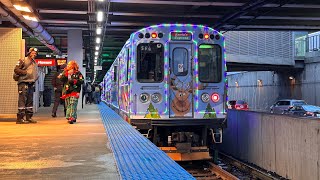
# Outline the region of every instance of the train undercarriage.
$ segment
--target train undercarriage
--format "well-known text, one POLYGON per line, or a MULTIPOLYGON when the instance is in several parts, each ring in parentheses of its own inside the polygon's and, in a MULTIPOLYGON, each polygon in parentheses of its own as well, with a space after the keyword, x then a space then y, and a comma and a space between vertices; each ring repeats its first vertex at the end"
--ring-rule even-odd
POLYGON ((222 130, 226 124, 225 119, 176 119, 131 119, 130 123, 146 137, 171 157, 174 161, 182 161, 205 160, 213 158, 209 155, 211 154, 210 149, 214 144, 222 142, 222 130))

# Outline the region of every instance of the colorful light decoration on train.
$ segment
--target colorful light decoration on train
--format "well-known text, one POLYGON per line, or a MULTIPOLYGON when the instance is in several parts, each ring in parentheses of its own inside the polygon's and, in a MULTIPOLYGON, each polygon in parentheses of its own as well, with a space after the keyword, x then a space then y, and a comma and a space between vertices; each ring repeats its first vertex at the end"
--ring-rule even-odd
MULTIPOLYGON (((140 39, 147 38, 162 38, 164 34, 155 32, 151 33, 151 34, 145 31, 151 31, 158 28, 165 27, 170 27, 171 31, 178 32, 186 32, 188 28, 195 28, 193 29, 199 28, 203 29, 204 34, 202 34, 202 38, 199 34, 198 38, 207 40, 209 39, 215 40, 213 39, 219 40, 222 36, 223 44, 223 50, 224 54, 223 58, 225 69, 224 67, 225 73, 226 71, 226 64, 225 45, 224 36, 216 30, 201 25, 185 24, 161 24, 159 25, 151 26, 140 30, 130 36, 130 38, 132 41, 137 34, 140 39)), ((164 83, 165 107, 165 111, 162 111, 161 114, 167 114, 169 106, 168 99, 169 96, 168 91, 169 76, 168 72, 169 68, 169 54, 168 45, 171 38, 169 32, 169 40, 165 42, 164 51, 164 79, 165 85, 164 83)), ((204 113, 203 111, 199 112, 199 92, 198 57, 198 43, 194 39, 194 37, 192 37, 195 49, 193 58, 195 63, 194 70, 194 74, 195 78, 194 82, 195 86, 195 109, 196 113, 204 113)), ((131 99, 129 103, 130 107, 132 107, 133 103, 138 103, 134 100, 134 96, 140 96, 138 95, 133 95, 132 92, 133 81, 132 76, 132 70, 135 66, 135 53, 136 52, 132 51, 129 56, 131 64, 127 67, 129 67, 128 72, 128 84, 130 88, 130 91, 128 95, 131 99)), ((137 108, 132 108, 134 109, 130 109, 130 112, 136 114, 143 114, 146 112, 137 112, 137 108)), ((211 96, 211 100, 220 100, 219 93, 218 96, 211 96)), ((141 41, 137 40, 132 42, 131 46, 132 46, 141 41)), ((227 97, 228 99, 227 92, 227 85, 226 83, 225 97, 227 101, 227 97)), ((225 78, 224 82, 227 82, 227 78, 224 72, 224 78, 225 78)), ((217 111, 217 114, 221 113, 225 113, 225 111, 221 112, 217 111)))

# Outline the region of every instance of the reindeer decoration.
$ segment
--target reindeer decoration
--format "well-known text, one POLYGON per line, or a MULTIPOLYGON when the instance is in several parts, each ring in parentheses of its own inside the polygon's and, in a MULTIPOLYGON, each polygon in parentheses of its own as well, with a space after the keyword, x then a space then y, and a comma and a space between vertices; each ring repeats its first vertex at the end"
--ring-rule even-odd
POLYGON ((179 84, 176 83, 176 78, 175 76, 171 78, 170 88, 173 90, 174 96, 174 97, 171 103, 171 108, 172 110, 175 114, 175 116, 183 116, 189 112, 192 106, 190 100, 189 102, 189 97, 192 92, 193 92, 192 81, 190 81, 184 88, 182 81, 181 83, 181 80, 179 84))

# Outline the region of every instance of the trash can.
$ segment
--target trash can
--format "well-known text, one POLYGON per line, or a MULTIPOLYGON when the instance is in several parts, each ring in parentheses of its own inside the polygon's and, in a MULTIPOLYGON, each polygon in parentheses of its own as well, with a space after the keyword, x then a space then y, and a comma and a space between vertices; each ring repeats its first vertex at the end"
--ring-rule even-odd
POLYGON ((50 107, 51 103, 52 91, 52 89, 46 86, 44 88, 43 95, 44 107, 50 107))

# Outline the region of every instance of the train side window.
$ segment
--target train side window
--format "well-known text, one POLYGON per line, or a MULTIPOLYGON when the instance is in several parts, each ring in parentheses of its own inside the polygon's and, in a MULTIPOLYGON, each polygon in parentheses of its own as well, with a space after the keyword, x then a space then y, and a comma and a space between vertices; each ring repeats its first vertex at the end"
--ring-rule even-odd
POLYGON ((137 80, 142 83, 158 83, 163 81, 164 77, 164 48, 162 44, 160 43, 142 43, 138 45, 137 50, 137 80))
POLYGON ((216 83, 221 82, 222 78, 222 61, 221 48, 219 45, 205 44, 201 44, 199 47, 198 65, 199 69, 199 78, 200 82, 212 83, 216 83))
POLYGON ((130 51, 131 50, 127 49, 127 59, 126 64, 127 62, 126 76, 126 81, 130 80, 129 79, 129 75, 130 61, 129 54, 130 56, 130 51))
POLYGON ((113 81, 116 82, 117 80, 117 67, 119 66, 114 66, 114 77, 113 81))
POLYGON ((188 54, 188 50, 186 48, 178 47, 173 50, 172 64, 173 72, 176 76, 186 76, 188 73, 188 54))

